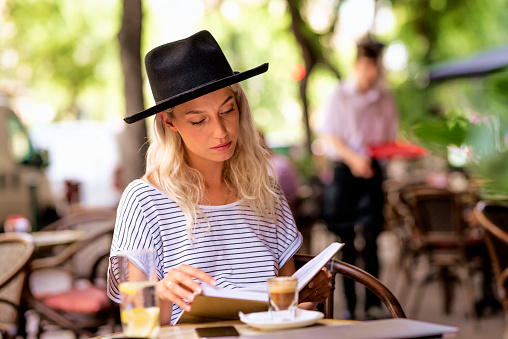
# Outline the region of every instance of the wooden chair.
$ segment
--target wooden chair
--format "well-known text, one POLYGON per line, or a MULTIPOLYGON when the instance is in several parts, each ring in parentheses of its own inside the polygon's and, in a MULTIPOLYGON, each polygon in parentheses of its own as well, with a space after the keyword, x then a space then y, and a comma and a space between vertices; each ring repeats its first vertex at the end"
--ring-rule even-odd
MULTIPOLYGON (((325 318, 333 319, 333 308, 335 284, 335 278, 337 273, 342 275, 359 283, 366 287, 379 297, 390 313, 393 318, 407 318, 398 300, 388 288, 376 278, 363 270, 353 265, 337 260, 332 260, 329 266, 329 270, 332 275, 332 288, 329 296, 322 306, 322 310, 325 315, 325 318)), ((314 256, 301 254, 297 254, 293 256, 297 269, 307 262, 311 260, 314 256)))
POLYGON ((31 235, 24 233, 13 233, 8 233, 0 234, 0 333, 0 337, 7 338, 14 338, 18 335, 24 338, 25 334, 24 307, 22 297, 23 292, 26 285, 26 281, 28 266, 34 251, 34 246, 31 235))
POLYGON ((429 269, 426 275, 417 283, 416 297, 413 306, 412 317, 416 317, 423 298, 424 288, 429 282, 436 278, 440 278, 442 283, 444 300, 444 312, 449 315, 453 300, 454 282, 458 281, 463 290, 469 316, 473 324, 477 325, 477 317, 475 307, 475 301, 472 281, 470 276, 471 270, 466 254, 466 238, 464 233, 465 227, 462 214, 464 210, 459 195, 446 189, 430 187, 417 186, 406 190, 402 196, 410 207, 414 218, 414 225, 416 233, 416 240, 419 244, 419 252, 426 256, 429 264, 429 269))
POLYGON ((480 201, 475 208, 475 214, 480 223, 486 231, 484 238, 493 266, 499 288, 503 293, 502 302, 505 313, 505 324, 504 338, 508 338, 508 205, 490 201, 480 201))
POLYGON ((39 330, 39 336, 49 325, 56 325, 62 328, 72 330, 76 335, 93 336, 99 328, 106 325, 110 326, 109 332, 113 332, 118 323, 119 311, 116 304, 109 300, 106 294, 106 278, 109 253, 115 222, 115 214, 98 213, 92 210, 88 216, 85 211, 58 221, 58 228, 51 224, 51 229, 85 229, 88 235, 82 240, 66 246, 55 255, 37 259, 32 261, 30 282, 32 287, 26 295, 27 303, 37 312, 41 319, 39 330), (61 277, 64 272, 64 280, 68 280, 70 286, 64 290, 46 292, 37 290, 37 280, 51 274, 59 274, 61 277))

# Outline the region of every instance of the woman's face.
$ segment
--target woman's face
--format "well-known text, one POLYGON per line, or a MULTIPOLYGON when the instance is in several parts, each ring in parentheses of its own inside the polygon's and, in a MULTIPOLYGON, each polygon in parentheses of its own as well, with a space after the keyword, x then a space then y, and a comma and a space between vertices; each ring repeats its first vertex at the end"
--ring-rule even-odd
POLYGON ((169 129, 179 133, 184 143, 190 165, 195 168, 205 168, 210 165, 210 162, 223 162, 229 159, 233 154, 237 143, 239 124, 239 111, 233 91, 229 87, 225 87, 214 92, 202 96, 180 105, 174 107, 174 116, 170 119, 164 112, 158 113, 169 129))
POLYGON ((379 70, 375 59, 370 58, 366 57, 360 57, 355 64, 355 70, 357 79, 358 87, 361 92, 366 92, 373 86, 379 75, 379 70))

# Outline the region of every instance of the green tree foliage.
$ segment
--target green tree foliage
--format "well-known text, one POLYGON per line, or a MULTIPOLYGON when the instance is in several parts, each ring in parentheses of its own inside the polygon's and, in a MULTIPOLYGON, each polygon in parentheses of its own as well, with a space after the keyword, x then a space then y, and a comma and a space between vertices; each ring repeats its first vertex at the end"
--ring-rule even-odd
POLYGON ((485 51, 495 49, 508 43, 508 32, 503 29, 507 12, 506 3, 500 0, 484 1, 475 0, 463 1, 441 0, 422 1, 418 0, 393 0, 392 4, 400 25, 398 39, 402 40, 409 50, 410 59, 407 71, 407 81, 396 89, 402 117, 402 125, 409 137, 439 153, 444 154, 448 145, 458 146, 465 145, 471 149, 472 161, 467 167, 470 175, 484 177, 484 192, 493 193, 508 192, 508 157, 506 153, 506 126, 508 90, 508 78, 505 72, 473 78, 458 79, 426 84, 424 80, 427 72, 455 60, 459 60, 470 57, 485 51))
POLYGON ((80 110, 86 110, 97 118, 104 117, 99 110, 100 105, 89 104, 86 99, 87 91, 95 92, 96 103, 102 100, 98 94, 110 85, 110 79, 119 79, 119 72, 112 59, 117 52, 115 40, 115 35, 118 28, 118 2, 101 3, 74 1, 42 0, 6 0, 4 19, 8 23, 12 33, 2 39, 1 47, 4 51, 10 49, 17 53, 18 63, 10 68, 3 67, 0 80, 15 79, 23 87, 31 90, 36 100, 51 98, 51 102, 56 106, 61 118, 67 115, 76 118, 80 110))
MULTIPOLYGON (((443 155, 448 145, 470 144, 481 148, 484 133, 488 133, 475 122, 476 114, 486 118, 491 132, 496 124, 503 127, 508 116, 508 75, 501 73, 478 79, 463 79, 428 84, 426 74, 434 66, 504 45, 508 42, 508 31, 504 29, 507 8, 505 0, 375 0, 376 8, 390 7, 397 23, 393 30, 377 37, 388 45, 395 40, 405 45, 409 57, 407 68, 386 75, 395 90, 401 118, 401 135, 418 142, 443 155)), ((338 73, 347 75, 348 65, 344 52, 331 48, 331 39, 341 22, 337 20, 339 11, 344 4, 355 0, 258 0, 254 1, 218 0, 204 2, 205 13, 198 29, 210 29, 219 41, 234 68, 240 71, 265 62, 270 62, 269 72, 261 77, 247 80, 244 84, 250 100, 256 122, 269 139, 290 143, 301 143, 305 138, 304 112, 300 106, 302 66, 307 80, 309 120, 320 106, 328 90, 334 86, 338 73), (330 7, 330 22, 318 32, 312 28, 310 17, 313 8, 324 3, 330 7), (226 7, 237 9, 227 14, 226 7), (292 8, 298 11, 291 15, 292 8)), ((1 51, 14 50, 19 60, 15 66, 1 68, 0 83, 16 81, 40 98, 50 98, 60 113, 59 119, 76 115, 81 108, 91 117, 105 119, 113 115, 123 116, 123 88, 116 35, 119 28, 121 2, 66 1, 52 0, 7 0, 3 14, 1 51)), ((476 163, 480 164, 480 156, 503 151, 498 148, 490 148, 489 152, 483 150, 474 156, 476 163)), ((505 147, 504 130, 500 130, 500 144, 505 147)), ((492 167, 501 168, 495 165, 482 167, 485 174, 492 167)), ((151 20, 148 12, 144 20, 151 20)))

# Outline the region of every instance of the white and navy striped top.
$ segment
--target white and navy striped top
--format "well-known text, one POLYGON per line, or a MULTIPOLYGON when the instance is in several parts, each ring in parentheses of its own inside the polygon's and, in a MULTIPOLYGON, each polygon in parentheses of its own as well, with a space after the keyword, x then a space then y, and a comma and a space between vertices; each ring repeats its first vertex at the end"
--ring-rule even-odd
MULTIPOLYGON (((292 257, 302 244, 302 235, 298 231, 282 190, 277 186, 276 191, 283 204, 276 209, 277 225, 268 219, 257 215, 254 210, 238 201, 227 205, 217 206, 200 206, 201 211, 207 216, 211 226, 210 231, 204 218, 198 219, 194 233, 195 241, 191 243, 186 232, 186 219, 178 205, 166 195, 148 183, 139 179, 132 182, 125 190, 119 203, 116 223, 110 256, 110 266, 108 272, 108 295, 113 301, 120 302, 120 295, 118 289, 118 264, 115 256, 123 250, 142 248, 156 248, 156 267, 158 278, 162 279, 171 268, 184 264, 199 268, 215 278, 218 286, 232 289, 266 281, 267 278, 277 275, 279 269, 292 257)), ((172 325, 183 309, 173 304, 172 325)))

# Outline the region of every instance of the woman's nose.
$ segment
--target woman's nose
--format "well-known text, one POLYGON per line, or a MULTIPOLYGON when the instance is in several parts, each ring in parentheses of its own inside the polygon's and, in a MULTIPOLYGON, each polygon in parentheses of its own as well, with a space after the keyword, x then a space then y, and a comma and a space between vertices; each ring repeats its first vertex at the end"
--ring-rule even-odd
POLYGON ((218 139, 225 138, 225 137, 227 133, 226 128, 222 120, 218 118, 213 120, 215 121, 212 123, 213 127, 213 137, 218 139))

